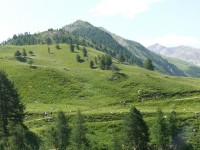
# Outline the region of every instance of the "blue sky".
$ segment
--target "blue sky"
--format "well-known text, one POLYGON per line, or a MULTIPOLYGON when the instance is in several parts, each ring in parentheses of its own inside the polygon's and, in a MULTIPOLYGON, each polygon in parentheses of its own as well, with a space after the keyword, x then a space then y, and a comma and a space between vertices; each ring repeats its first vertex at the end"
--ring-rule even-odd
POLYGON ((60 28, 67 24, 69 24, 79 19, 87 21, 96 26, 103 27, 112 32, 125 38, 139 42, 144 45, 147 46, 158 43, 168 46, 186 45, 200 48, 200 4, 200 0, 83 0, 10 0, 0 0, 0 42, 5 40, 13 36, 13 34, 23 33, 27 31, 32 33, 44 31, 49 28, 53 28, 55 29, 60 28))

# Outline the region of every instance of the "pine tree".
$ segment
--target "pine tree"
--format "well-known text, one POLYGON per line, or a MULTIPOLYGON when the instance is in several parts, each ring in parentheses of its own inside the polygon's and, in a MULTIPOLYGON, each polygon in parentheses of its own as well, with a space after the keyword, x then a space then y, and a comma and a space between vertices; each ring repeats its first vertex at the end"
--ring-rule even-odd
POLYGON ((39 148, 38 137, 32 134, 28 129, 23 123, 23 119, 25 115, 24 112, 25 106, 20 102, 20 98, 14 86, 13 82, 10 81, 4 71, 0 70, 0 149, 13 149, 17 150, 26 149, 33 149, 33 147, 40 149, 39 148), (32 140, 36 141, 38 142, 33 142, 32 140))
POLYGON ((15 88, 13 83, 9 80, 5 72, 1 70, 0 73, 0 115, 0 120, 1 124, 0 128, 0 132, 3 132, 4 134, 8 134, 8 126, 9 122, 13 122, 16 124, 18 124, 23 125, 24 109, 25 108, 23 104, 20 101, 19 95, 18 94, 15 88))
POLYGON ((18 49, 14 54, 15 57, 20 57, 21 55, 21 54, 18 49))
POLYGON ((168 131, 166 121, 164 117, 164 114, 163 113, 159 108, 156 113, 156 118, 153 124, 151 132, 152 140, 152 142, 156 145, 159 150, 163 150, 167 149, 169 141, 168 131))
POLYGON ((143 119, 141 112, 134 107, 132 107, 129 113, 125 116, 124 123, 125 143, 126 141, 125 145, 127 149, 132 149, 143 150, 147 149, 147 143, 149 140, 148 128, 144 120, 143 119))
POLYGON ((68 122, 66 117, 62 111, 59 111, 57 117, 55 121, 55 123, 54 127, 51 128, 49 132, 49 137, 48 141, 49 140, 52 145, 53 143, 53 147, 60 150, 66 150, 67 145, 68 147, 69 141, 70 129, 68 125, 68 122))
POLYGON ((79 54, 77 54, 76 57, 77 62, 81 62, 81 58, 79 54))
POLYGON ((89 145, 88 141, 86 137, 86 128, 84 124, 85 123, 84 118, 80 111, 81 110, 78 110, 76 115, 74 119, 72 131, 71 138, 71 142, 74 150, 86 150, 89 145))
POLYGON ((27 50, 23 49, 22 54, 23 57, 26 57, 27 55, 26 51, 27 50))
POLYGON ((148 58, 145 62, 144 64, 144 68, 150 70, 154 71, 152 70, 154 70, 154 66, 151 59, 148 58))
POLYGON ((178 132, 177 121, 176 117, 176 113, 177 112, 173 111, 169 114, 167 122, 168 124, 170 139, 170 142, 173 144, 174 141, 176 136, 177 136, 178 132))
POLYGON ((91 59, 90 64, 90 68, 93 69, 94 67, 94 63, 91 59))

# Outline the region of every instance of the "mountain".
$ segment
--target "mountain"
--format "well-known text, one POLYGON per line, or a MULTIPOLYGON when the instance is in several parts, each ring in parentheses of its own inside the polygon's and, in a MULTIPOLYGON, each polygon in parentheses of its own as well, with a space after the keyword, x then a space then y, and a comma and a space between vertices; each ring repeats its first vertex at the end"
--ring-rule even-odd
POLYGON ((112 33, 101 27, 96 27, 87 22, 79 20, 69 25, 64 26, 63 29, 68 32, 75 35, 79 35, 88 39, 92 41, 92 43, 102 46, 102 45, 106 47, 111 51, 107 53, 115 57, 119 54, 123 54, 125 57, 127 62, 131 64, 135 64, 142 67, 144 62, 149 58, 153 61, 156 70, 163 73, 176 76, 185 76, 184 72, 179 69, 174 65, 170 63, 165 59, 164 59, 160 56, 153 53, 137 42, 129 40, 127 40, 119 36, 112 33))
POLYGON ((161 56, 154 53, 149 50, 137 42, 125 39, 119 36, 112 33, 101 27, 96 27, 89 23, 81 20, 77 20, 76 22, 55 30, 51 28, 46 31, 40 33, 32 34, 26 33, 12 36, 14 37, 8 41, 7 40, 7 44, 18 45, 26 45, 47 44, 49 45, 57 43, 62 43, 80 45, 87 47, 92 47, 107 54, 115 59, 120 53, 125 57, 125 61, 127 64, 136 65, 142 67, 144 63, 148 58, 151 59, 155 67, 155 70, 162 73, 175 76, 187 76, 184 72, 166 59, 162 58, 161 56))
POLYGON ((166 47, 159 44, 155 44, 153 45, 148 47, 148 49, 156 53, 166 56, 182 60, 186 61, 195 65, 199 65, 200 67, 200 49, 197 49, 192 47, 186 46, 170 47, 166 47))

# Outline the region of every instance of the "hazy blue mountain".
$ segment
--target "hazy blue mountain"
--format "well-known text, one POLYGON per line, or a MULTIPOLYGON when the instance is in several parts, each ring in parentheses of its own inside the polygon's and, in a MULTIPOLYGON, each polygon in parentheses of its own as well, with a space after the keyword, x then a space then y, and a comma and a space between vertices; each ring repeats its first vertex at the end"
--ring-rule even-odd
POLYGON ((189 62, 196 65, 200 65, 200 49, 192 48, 194 47, 185 46, 181 45, 183 46, 173 47, 166 47, 159 44, 155 44, 153 45, 148 47, 148 49, 156 53, 166 56, 170 57, 175 58, 189 62))

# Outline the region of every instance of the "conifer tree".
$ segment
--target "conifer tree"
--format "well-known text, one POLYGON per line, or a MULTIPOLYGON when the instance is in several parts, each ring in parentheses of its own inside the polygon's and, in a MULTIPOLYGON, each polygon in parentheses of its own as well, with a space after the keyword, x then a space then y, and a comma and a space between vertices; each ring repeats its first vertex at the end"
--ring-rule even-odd
POLYGON ((38 137, 28 130, 28 129, 23 123, 23 119, 25 115, 24 112, 25 106, 20 102, 20 98, 18 93, 14 86, 14 83, 9 80, 6 73, 4 71, 0 70, 0 149, 12 149, 16 150, 27 149, 25 150, 32 149, 34 147, 39 149, 38 137), (32 136, 29 139, 28 136, 32 136))
POLYGON ((81 110, 78 110, 76 115, 74 119, 72 131, 71 138, 71 142, 74 150, 84 150, 88 149, 89 143, 86 137, 86 128, 84 124, 85 123, 84 118, 80 111, 81 110))
POLYGON ((150 70, 154 71, 152 70, 154 70, 154 66, 151 59, 148 58, 145 62, 144 64, 144 68, 150 70))
POLYGON ((15 88, 13 83, 9 80, 5 72, 1 70, 0 71, 0 109, 1 107, 0 112, 0 132, 5 133, 3 134, 8 134, 8 125, 10 122, 14 122, 15 124, 19 124, 23 125, 24 110, 24 106, 20 101, 19 95, 18 94, 15 88))
POLYGON ((167 149, 167 148, 169 145, 169 137, 166 121, 164 117, 164 114, 163 113, 159 108, 156 113, 156 118, 153 124, 151 132, 152 141, 156 146, 159 150, 163 150, 167 149))
POLYGON ((26 51, 27 50, 23 49, 22 54, 23 57, 26 57, 27 55, 26 51))
POLYGON ((94 63, 91 59, 90 64, 90 68, 93 69, 94 67, 94 63))
POLYGON ((68 147, 69 141, 70 129, 68 125, 68 122, 66 117, 62 111, 59 111, 57 117, 55 121, 54 128, 53 126, 49 132, 50 135, 49 140, 51 144, 52 144, 54 148, 61 150, 66 150, 67 145, 68 147))
POLYGON ((130 110, 130 112, 125 116, 124 123, 125 142, 125 145, 126 149, 130 149, 145 150, 147 149, 147 143, 149 140, 148 128, 144 120, 143 119, 141 112, 134 107, 133 106, 130 110))

